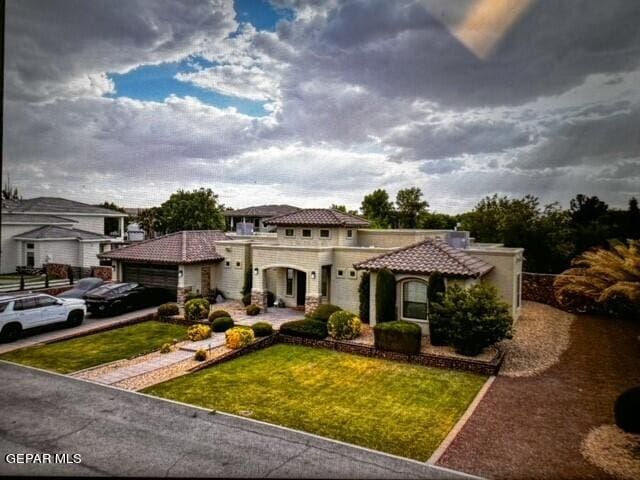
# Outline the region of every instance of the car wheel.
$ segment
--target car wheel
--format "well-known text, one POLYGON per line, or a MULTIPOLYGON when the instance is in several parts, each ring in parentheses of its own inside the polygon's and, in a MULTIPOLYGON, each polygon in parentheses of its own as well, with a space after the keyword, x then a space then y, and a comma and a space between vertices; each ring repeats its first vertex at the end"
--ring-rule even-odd
POLYGON ((69 313, 68 317, 66 322, 69 327, 75 327, 81 325, 83 321, 84 317, 84 315, 82 311, 77 310, 69 313))
POLYGON ((0 341, 5 342, 10 342, 15 340, 19 338, 22 332, 22 328, 20 324, 16 323, 12 323, 5 325, 0 333, 0 341))

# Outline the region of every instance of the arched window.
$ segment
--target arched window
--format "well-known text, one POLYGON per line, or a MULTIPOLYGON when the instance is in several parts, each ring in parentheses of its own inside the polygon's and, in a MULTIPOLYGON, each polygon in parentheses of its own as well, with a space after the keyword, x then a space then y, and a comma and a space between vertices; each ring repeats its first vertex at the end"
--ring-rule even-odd
POLYGON ((402 292, 402 317, 407 318, 425 320, 427 319, 428 308, 427 291, 427 283, 422 281, 414 280, 410 280, 403 283, 402 292))

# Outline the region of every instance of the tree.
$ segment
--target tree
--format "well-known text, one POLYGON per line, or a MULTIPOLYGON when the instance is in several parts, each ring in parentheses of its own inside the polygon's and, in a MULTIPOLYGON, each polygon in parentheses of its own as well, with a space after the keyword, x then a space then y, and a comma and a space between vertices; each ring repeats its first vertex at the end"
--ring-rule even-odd
POLYGON ((573 260, 571 268, 567 270, 555 280, 554 285, 556 297, 560 304, 567 306, 575 306, 585 301, 592 302, 614 316, 640 319, 640 240, 629 240, 626 244, 615 240, 610 242, 610 248, 598 248, 584 252, 573 260))
POLYGON ((349 209, 344 205, 331 204, 330 209, 339 211, 340 212, 353 215, 358 215, 358 214, 357 210, 351 210, 349 209))
POLYGON ((383 189, 377 189, 364 197, 361 206, 361 210, 363 214, 369 221, 374 228, 388 228, 391 226, 393 219, 393 205, 389 198, 388 193, 383 189))
POLYGON ((217 229, 224 230, 225 222, 223 214, 224 206, 218 203, 218 196, 210 189, 201 188, 190 192, 181 190, 171 195, 169 199, 160 206, 159 225, 159 230, 165 233, 170 233, 183 230, 206 230, 217 229))
POLYGON ((426 201, 422 200, 423 195, 420 188, 413 187, 399 190, 396 197, 396 203, 398 219, 400 228, 416 228, 418 222, 418 218, 420 214, 425 212, 429 205, 426 201))
POLYGON ((21 200, 22 196, 20 195, 17 187, 12 186, 11 181, 9 175, 6 181, 3 186, 1 194, 3 199, 8 200, 21 200))
POLYGON ((633 239, 640 239, 640 211, 638 207, 638 202, 636 198, 632 197, 629 201, 629 205, 627 213, 626 237, 633 239))
POLYGON ((438 213, 425 211, 419 214, 418 218, 417 227, 421 229, 442 229, 447 230, 454 229, 459 221, 458 215, 450 215, 442 213, 438 213))
POLYGON ((160 221, 160 209, 157 207, 152 207, 139 211, 138 215, 134 217, 135 222, 145 231, 147 238, 153 238, 155 234, 159 229, 160 221))
POLYGON ((578 194, 575 198, 570 201, 570 212, 572 220, 575 224, 586 225, 596 221, 608 211, 608 205, 596 196, 589 196, 578 194))

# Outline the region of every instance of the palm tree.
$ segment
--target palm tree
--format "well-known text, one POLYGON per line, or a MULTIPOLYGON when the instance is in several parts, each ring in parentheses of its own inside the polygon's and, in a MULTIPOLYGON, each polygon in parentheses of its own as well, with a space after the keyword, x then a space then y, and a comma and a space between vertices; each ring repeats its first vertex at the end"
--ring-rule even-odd
POLYGON ((567 270, 555 280, 554 285, 556 298, 561 305, 574 306, 584 302, 592 303, 617 316, 639 316, 640 304, 640 240, 628 240, 627 244, 619 241, 610 241, 610 249, 598 248, 587 251, 575 258, 572 262, 572 268, 567 270))

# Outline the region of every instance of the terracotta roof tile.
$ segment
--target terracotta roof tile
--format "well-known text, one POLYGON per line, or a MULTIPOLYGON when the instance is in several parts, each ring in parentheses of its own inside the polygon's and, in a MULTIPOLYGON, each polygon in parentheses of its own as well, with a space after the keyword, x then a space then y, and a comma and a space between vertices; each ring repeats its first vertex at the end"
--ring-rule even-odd
POLYGON ((242 209, 232 210, 224 212, 224 215, 229 217, 234 216, 261 217, 271 217, 283 215, 296 212, 296 211, 301 210, 297 207, 289 205, 262 205, 258 206, 247 207, 242 209))
POLYGON ((387 268, 395 273, 404 273, 427 274, 438 272, 444 275, 467 277, 479 277, 489 272, 494 267, 480 259, 469 254, 463 250, 452 247, 440 240, 434 239, 427 239, 416 244, 374 257, 364 261, 354 264, 354 268, 377 271, 383 268, 387 268))
POLYGON ((364 218, 348 214, 332 209, 303 209, 296 212, 271 218, 264 222, 265 225, 300 226, 336 226, 360 228, 365 228, 369 226, 369 222, 364 218))
POLYGON ((149 263, 178 264, 186 264, 216 261, 221 261, 224 257, 216 252, 216 242, 230 239, 221 230, 205 230, 201 231, 182 231, 136 243, 101 254, 98 257, 116 260, 149 263))
POLYGON ((68 228, 55 225, 46 225, 27 232, 16 235, 12 238, 16 239, 39 240, 44 240, 65 239, 70 238, 78 240, 109 240, 111 237, 80 229, 68 228))

